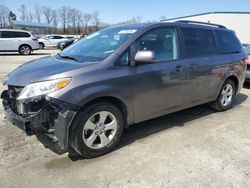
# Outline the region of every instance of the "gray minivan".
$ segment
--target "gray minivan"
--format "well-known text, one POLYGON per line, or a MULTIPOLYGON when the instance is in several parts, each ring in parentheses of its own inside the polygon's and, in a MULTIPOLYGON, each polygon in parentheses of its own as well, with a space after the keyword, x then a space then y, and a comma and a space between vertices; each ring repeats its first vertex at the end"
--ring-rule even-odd
POLYGON ((171 23, 167 22, 124 25, 107 28, 97 32, 74 44, 55 56, 34 60, 19 67, 13 71, 5 78, 4 83, 8 88, 1 95, 7 119, 16 126, 22 129, 29 135, 35 135, 46 147, 59 154, 68 152, 70 156, 81 156, 85 158, 92 158, 108 153, 116 146, 122 135, 124 129, 133 124, 208 102, 213 108, 219 111, 224 111, 229 109, 235 96, 243 86, 246 68, 245 55, 241 45, 234 32, 220 25, 182 21, 171 23))

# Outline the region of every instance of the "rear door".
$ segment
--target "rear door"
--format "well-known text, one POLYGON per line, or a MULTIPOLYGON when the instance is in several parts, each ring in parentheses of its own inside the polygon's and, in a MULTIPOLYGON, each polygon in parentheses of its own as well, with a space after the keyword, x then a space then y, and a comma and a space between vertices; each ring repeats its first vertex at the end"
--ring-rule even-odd
POLYGON ((16 45, 17 41, 14 38, 14 33, 11 31, 2 31, 1 34, 0 49, 3 51, 15 51, 17 50, 16 45))
POLYGON ((217 61, 217 51, 215 38, 212 30, 203 29, 185 28, 180 28, 183 42, 185 58, 188 67, 187 72, 188 81, 187 79, 188 88, 187 92, 190 104, 196 104, 201 103, 214 97, 215 91, 216 78, 213 73, 213 70, 215 66, 215 61, 217 61))
POLYGON ((186 79, 187 77, 185 69, 186 65, 185 60, 180 60, 177 29, 173 27, 164 27, 155 29, 148 32, 138 39, 132 46, 133 51, 137 52, 146 50, 153 51, 156 55, 156 63, 151 64, 137 65, 134 69, 133 83, 130 84, 133 86, 133 92, 132 101, 134 113, 134 118, 135 122, 140 122, 140 121, 160 116, 184 107, 187 101, 186 94, 187 87, 186 86, 186 79))

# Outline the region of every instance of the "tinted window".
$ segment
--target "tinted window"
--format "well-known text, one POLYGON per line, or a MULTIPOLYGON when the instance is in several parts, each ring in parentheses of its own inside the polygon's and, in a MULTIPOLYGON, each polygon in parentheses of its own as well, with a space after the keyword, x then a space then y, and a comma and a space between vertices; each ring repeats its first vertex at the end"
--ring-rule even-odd
POLYGON ((30 34, 26 33, 27 32, 22 32, 8 31, 2 31, 2 38, 21 38, 30 37, 30 34))
POLYGON ((13 38, 12 32, 6 31, 2 31, 2 38, 13 38))
POLYGON ((54 36, 53 39, 63 39, 65 37, 59 36, 54 36))
POLYGON ((141 51, 153 51, 156 55, 156 60, 157 62, 161 62, 173 60, 178 59, 179 54, 178 51, 177 35, 176 30, 175 28, 162 28, 154 30, 153 30, 147 33, 138 39, 135 43, 135 50, 136 52, 141 51))
POLYGON ((181 29, 183 36, 184 41, 186 49, 186 57, 190 58, 194 57, 207 56, 211 55, 216 54, 217 51, 216 46, 215 39, 212 31, 208 30, 198 29, 190 29, 185 28, 181 29))
POLYGON ((220 47, 222 53, 236 53, 241 51, 241 45, 237 39, 234 33, 229 31, 216 31, 216 32, 220 47))
POLYGON ((30 34, 25 32, 14 32, 16 37, 19 38, 24 38, 22 37, 26 38, 24 37, 30 37, 30 34))

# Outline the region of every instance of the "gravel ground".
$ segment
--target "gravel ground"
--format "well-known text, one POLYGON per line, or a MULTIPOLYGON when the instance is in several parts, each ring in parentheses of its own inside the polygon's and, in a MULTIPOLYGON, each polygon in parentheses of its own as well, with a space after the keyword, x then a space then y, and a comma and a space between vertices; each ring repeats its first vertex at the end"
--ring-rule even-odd
MULTIPOLYGON (((250 84, 248 84, 235 99, 233 108, 226 112, 217 113, 211 110, 205 105, 200 106, 172 114, 136 125, 127 130, 124 134, 118 148, 113 152, 109 154, 95 159, 87 160, 80 160, 73 162, 65 155, 60 156, 53 153, 46 149, 33 137, 27 137, 22 131, 15 127, 5 120, 1 105, 0 110, 0 187, 6 188, 11 187, 89 187, 93 188, 98 187, 208 187, 250 187, 250 100, 248 96, 250 95, 250 84)), ((28 60, 35 59, 57 53, 57 51, 43 51, 34 52, 32 56, 21 56, 17 54, 0 54, 0 79, 2 80, 7 73, 28 60)), ((4 90, 1 84, 0 91, 4 90)))

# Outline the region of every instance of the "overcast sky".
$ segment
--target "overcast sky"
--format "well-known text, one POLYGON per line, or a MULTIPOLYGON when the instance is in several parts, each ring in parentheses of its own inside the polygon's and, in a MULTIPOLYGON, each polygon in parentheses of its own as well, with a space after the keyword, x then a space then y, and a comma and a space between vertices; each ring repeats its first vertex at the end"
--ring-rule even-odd
POLYGON ((56 9, 63 5, 73 7, 81 10, 84 12, 92 12, 96 10, 100 12, 100 16, 101 21, 111 23, 127 20, 135 16, 139 16, 143 17, 143 21, 154 20, 158 20, 164 14, 166 18, 170 18, 188 15, 213 11, 250 11, 250 0, 181 0, 153 0, 155 1, 149 0, 0 0, 0 4, 4 5, 8 7, 18 15, 20 13, 17 11, 21 4, 25 4, 31 12, 35 4, 38 4, 42 6, 49 6, 56 9))

